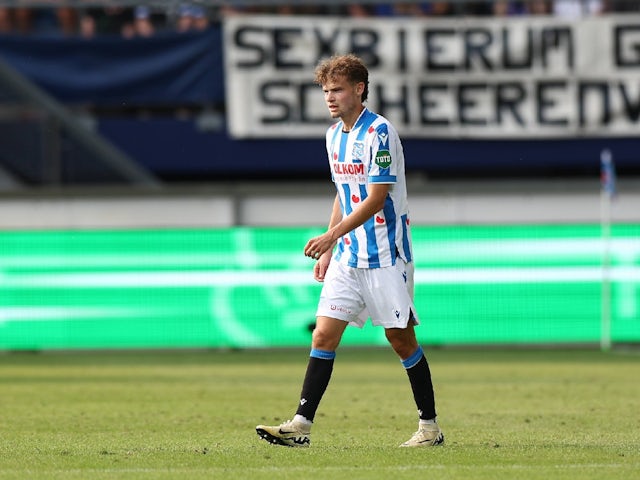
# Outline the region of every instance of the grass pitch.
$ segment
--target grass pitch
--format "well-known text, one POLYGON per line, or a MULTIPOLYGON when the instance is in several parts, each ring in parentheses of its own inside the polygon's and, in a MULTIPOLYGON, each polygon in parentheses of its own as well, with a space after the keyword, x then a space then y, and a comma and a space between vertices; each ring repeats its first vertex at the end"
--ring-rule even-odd
POLYGON ((317 416, 310 449, 292 449, 274 446, 258 439, 253 427, 259 423, 278 423, 294 415, 308 351, 182 352, 0 354, 0 479, 9 479, 273 479, 413 479, 426 476, 442 479, 637 479, 640 471, 640 355, 632 352, 604 352, 580 350, 427 350, 435 383, 440 423, 445 433, 447 446, 428 449, 398 449, 416 428, 417 419, 406 374, 391 350, 339 350, 333 378, 317 416))

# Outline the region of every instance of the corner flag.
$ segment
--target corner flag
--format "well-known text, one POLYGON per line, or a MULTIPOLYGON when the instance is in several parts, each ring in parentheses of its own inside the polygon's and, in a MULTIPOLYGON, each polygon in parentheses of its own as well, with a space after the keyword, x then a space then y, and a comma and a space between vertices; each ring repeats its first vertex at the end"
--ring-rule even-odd
POLYGON ((608 351, 611 347, 611 324, 612 320, 611 299, 611 205, 616 193, 616 177, 615 168, 611 152, 607 149, 603 149, 600 156, 601 166, 601 233, 603 246, 602 259, 601 307, 601 333, 600 342, 602 351, 608 351))
POLYGON ((614 197, 616 193, 616 176, 615 167, 611 153, 607 148, 601 152, 601 187, 603 192, 607 194, 610 198, 614 197))

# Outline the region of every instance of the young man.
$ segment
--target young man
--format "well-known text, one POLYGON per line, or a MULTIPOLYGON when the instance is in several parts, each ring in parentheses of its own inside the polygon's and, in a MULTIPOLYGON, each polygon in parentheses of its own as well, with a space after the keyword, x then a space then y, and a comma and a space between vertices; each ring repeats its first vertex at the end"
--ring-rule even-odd
POLYGON ((311 351, 297 412, 293 419, 276 426, 257 425, 256 430, 261 438, 274 444, 295 447, 307 447, 310 443, 310 430, 317 409, 331 377, 336 350, 348 323, 362 327, 369 317, 374 325, 384 327, 386 336, 407 372, 419 415, 419 427, 412 437, 400 446, 408 447, 442 445, 444 437, 436 421, 435 401, 429 366, 415 335, 414 328, 418 321, 413 302, 413 267, 405 179, 403 150, 397 132, 385 118, 368 110, 363 104, 368 94, 368 70, 359 58, 350 54, 333 57, 320 63, 315 70, 315 81, 321 85, 330 116, 339 120, 327 130, 326 143, 333 180, 338 187, 328 228, 324 234, 309 240, 304 249, 304 255, 317 260, 313 273, 316 280, 324 283, 316 315, 316 326, 313 332, 311 351))

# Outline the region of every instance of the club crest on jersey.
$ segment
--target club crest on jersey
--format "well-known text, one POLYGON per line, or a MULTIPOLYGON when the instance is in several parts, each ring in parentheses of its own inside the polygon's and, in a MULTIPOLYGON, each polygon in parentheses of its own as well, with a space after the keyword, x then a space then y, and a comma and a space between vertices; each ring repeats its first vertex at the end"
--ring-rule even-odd
POLYGON ((359 142, 355 141, 353 145, 352 158, 355 160, 362 160, 364 156, 364 144, 363 142, 359 142))
POLYGON ((392 161, 392 158, 389 151, 387 150, 381 150, 376 153, 375 162, 376 164, 382 168, 387 168, 391 165, 392 161))

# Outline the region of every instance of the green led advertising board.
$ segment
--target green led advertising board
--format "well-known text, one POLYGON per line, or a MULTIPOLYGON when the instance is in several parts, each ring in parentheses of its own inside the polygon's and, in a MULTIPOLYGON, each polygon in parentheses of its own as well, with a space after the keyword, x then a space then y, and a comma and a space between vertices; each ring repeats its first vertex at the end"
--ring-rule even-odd
MULTIPOLYGON (((0 232, 0 350, 160 348, 251 348, 308 346, 320 285, 312 279, 312 261, 301 254, 307 239, 323 231, 319 228, 233 228, 229 229, 50 231, 0 232)), ((417 330, 421 343, 435 345, 466 344, 596 343, 600 341, 603 278, 610 284, 611 337, 614 342, 640 342, 640 225, 614 225, 609 242, 602 241, 599 225, 530 225, 526 226, 419 226, 412 229, 416 268, 416 307, 422 324, 417 330), (611 266, 602 267, 606 247, 611 266)), ((342 345, 377 345, 386 343, 382 330, 369 327, 347 329, 342 345)))

